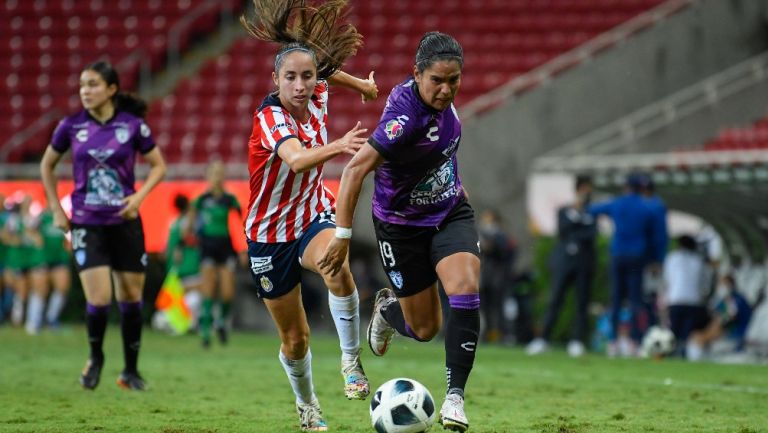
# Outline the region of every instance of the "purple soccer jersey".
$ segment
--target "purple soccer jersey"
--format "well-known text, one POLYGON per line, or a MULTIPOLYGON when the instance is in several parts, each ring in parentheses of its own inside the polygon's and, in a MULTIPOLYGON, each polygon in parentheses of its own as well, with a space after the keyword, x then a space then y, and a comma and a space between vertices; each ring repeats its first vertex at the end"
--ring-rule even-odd
POLYGON ((461 135, 461 125, 453 104, 446 110, 438 111, 426 105, 421 99, 413 79, 409 79, 395 87, 390 94, 380 121, 369 142, 386 160, 375 171, 375 188, 372 206, 374 215, 377 219, 394 224, 421 226, 438 226, 451 210, 465 198, 459 175, 456 155, 461 135))
POLYGON ((122 200, 135 192, 135 181, 134 168, 137 151, 145 154, 152 150, 155 146, 150 129, 142 119, 126 112, 119 112, 105 124, 98 122, 84 110, 62 120, 54 131, 51 142, 52 148, 58 152, 63 153, 72 148, 73 175, 75 186, 72 196, 72 222, 78 224, 108 225, 119 224, 126 221, 117 214, 124 207, 122 200))

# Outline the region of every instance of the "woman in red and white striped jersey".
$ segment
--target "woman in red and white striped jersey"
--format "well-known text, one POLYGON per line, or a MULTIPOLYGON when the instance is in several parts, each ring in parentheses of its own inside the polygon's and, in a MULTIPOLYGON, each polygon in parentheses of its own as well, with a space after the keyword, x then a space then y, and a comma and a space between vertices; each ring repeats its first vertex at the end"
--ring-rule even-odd
POLYGON ((254 0, 255 14, 250 20, 243 17, 241 21, 249 32, 258 39, 280 43, 272 75, 277 91, 268 95, 254 115, 253 131, 249 143, 250 196, 245 226, 252 276, 278 329, 282 343, 279 357, 294 391, 302 429, 308 431, 323 431, 327 429, 312 383, 308 325, 301 298, 301 269, 307 269, 321 275, 329 289, 329 305, 340 339, 345 394, 348 399, 365 399, 369 393, 369 385, 360 361, 358 294, 348 264, 336 276, 320 271, 317 264, 330 240, 335 236, 335 198, 323 185, 322 171, 323 163, 341 154, 354 154, 365 143, 367 130, 358 123, 340 139, 330 141, 327 133, 329 84, 344 87, 360 92, 363 102, 376 98, 378 92, 371 72, 367 79, 358 79, 339 70, 345 60, 356 52, 363 38, 352 25, 341 23, 346 0, 333 0, 313 7, 300 0, 282 1, 254 0))

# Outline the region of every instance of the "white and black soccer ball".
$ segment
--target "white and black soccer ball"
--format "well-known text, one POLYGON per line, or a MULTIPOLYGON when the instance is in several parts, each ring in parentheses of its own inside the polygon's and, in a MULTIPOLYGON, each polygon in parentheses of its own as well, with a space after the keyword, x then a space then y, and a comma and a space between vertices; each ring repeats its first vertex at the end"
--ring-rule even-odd
POLYGON ((417 381, 407 378, 396 378, 386 382, 377 389, 371 401, 370 410, 372 425, 378 433, 413 433, 426 432, 434 424, 436 417, 436 410, 434 400, 427 388, 417 381))
POLYGON ((660 326, 652 326, 646 333, 642 342, 642 352, 645 357, 653 357, 657 358, 670 355, 675 351, 675 337, 671 330, 659 327, 660 326))

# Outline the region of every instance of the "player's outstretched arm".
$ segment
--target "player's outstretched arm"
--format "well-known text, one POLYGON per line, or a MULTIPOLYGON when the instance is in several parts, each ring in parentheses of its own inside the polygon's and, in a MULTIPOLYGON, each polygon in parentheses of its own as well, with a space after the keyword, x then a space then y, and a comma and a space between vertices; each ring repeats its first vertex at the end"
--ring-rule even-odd
POLYGON ((295 173, 302 173, 310 169, 327 161, 340 154, 346 153, 354 156, 365 142, 366 138, 362 136, 367 132, 367 128, 361 128, 361 123, 357 121, 357 124, 341 138, 330 143, 328 145, 309 148, 304 147, 297 138, 289 138, 279 146, 277 151, 278 155, 290 168, 295 173))
POLYGON ((369 173, 377 168, 385 159, 370 145, 366 143, 352 159, 343 170, 336 205, 337 236, 332 239, 318 265, 320 269, 334 276, 340 270, 347 256, 355 208, 358 201, 364 179, 369 173))
POLYGON ((355 77, 342 71, 339 71, 327 79, 329 85, 344 87, 354 90, 361 94, 363 104, 367 101, 376 99, 378 95, 378 90, 374 78, 374 71, 371 71, 367 79, 363 79, 355 77))

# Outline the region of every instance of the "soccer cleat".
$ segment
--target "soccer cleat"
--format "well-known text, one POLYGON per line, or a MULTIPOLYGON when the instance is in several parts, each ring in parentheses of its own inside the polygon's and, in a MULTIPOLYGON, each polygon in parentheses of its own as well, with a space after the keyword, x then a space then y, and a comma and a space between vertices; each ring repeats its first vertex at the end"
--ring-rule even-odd
POLYGON ((541 354, 549 350, 549 346, 546 340, 542 338, 536 338, 527 345, 526 350, 527 355, 532 356, 541 354))
POLYGON ((98 386, 100 379, 101 372, 103 365, 103 361, 97 362, 89 357, 81 374, 79 381, 83 389, 94 390, 98 386))
POLYGON ((578 340, 571 340, 567 346, 567 352, 570 357, 576 358, 580 357, 584 355, 586 351, 584 344, 578 340))
POLYGON ((327 431, 328 429, 327 425, 323 417, 319 402, 315 397, 310 403, 306 404, 297 402, 296 406, 300 421, 300 427, 302 431, 312 432, 321 431, 327 431))
POLYGON ((460 395, 452 393, 447 395, 440 412, 439 422, 442 424, 444 429, 453 431, 462 432, 468 431, 469 423, 464 411, 464 400, 460 395))
POLYGON ((222 345, 226 345, 228 342, 228 332, 226 328, 227 327, 222 326, 217 328, 217 334, 219 341, 222 345))
POLYGON ((347 399, 364 400, 370 393, 370 391, 368 379, 363 369, 360 359, 360 351, 359 351, 352 360, 345 362, 342 358, 342 364, 341 373, 345 380, 344 391, 347 399))
POLYGON ((126 390, 131 390, 142 391, 146 389, 146 385, 144 379, 136 372, 127 372, 123 371, 120 375, 117 380, 117 385, 126 390))
POLYGON ((369 345, 374 355, 379 356, 383 356, 387 351, 390 343, 395 331, 389 324, 383 316, 381 312, 382 308, 397 300, 392 290, 388 288, 383 288, 377 292, 375 296, 373 313, 367 329, 367 337, 369 345))

